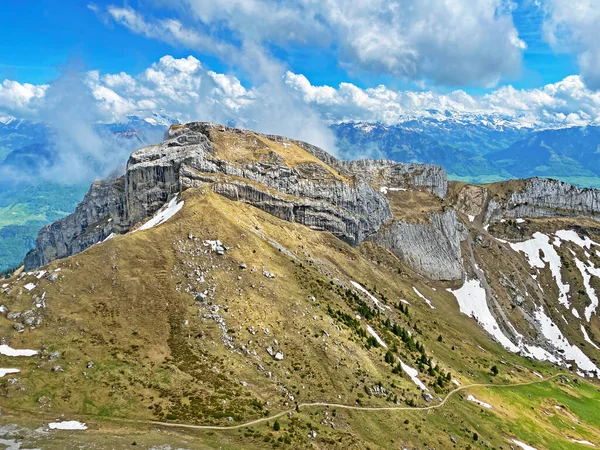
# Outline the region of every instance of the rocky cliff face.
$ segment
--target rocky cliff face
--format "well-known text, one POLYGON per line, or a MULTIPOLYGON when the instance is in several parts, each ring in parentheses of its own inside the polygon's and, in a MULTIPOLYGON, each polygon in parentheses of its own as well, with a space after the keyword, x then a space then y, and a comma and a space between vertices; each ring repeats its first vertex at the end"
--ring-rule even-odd
POLYGON ((74 213, 58 221, 46 226, 39 232, 35 248, 27 254, 24 262, 27 269, 42 266, 55 259, 62 258, 81 252, 92 245, 105 239, 113 232, 120 233, 129 228, 126 218, 126 212, 124 191, 125 185, 123 176, 115 179, 101 180, 95 181, 81 203, 77 207, 74 213))
POLYGON ((207 123, 193 123, 183 126, 172 126, 161 144, 144 147, 134 152, 129 159, 125 175, 117 180, 95 182, 75 213, 45 228, 40 232, 35 249, 27 255, 25 262, 28 269, 77 253, 102 240, 112 233, 121 233, 155 213, 170 197, 187 188, 210 184, 215 192, 254 205, 279 217, 306 225, 318 230, 329 231, 352 245, 358 244, 392 218, 387 199, 365 179, 344 169, 339 161, 319 149, 308 144, 280 137, 268 136, 207 123))
POLYGON ((487 206, 484 219, 485 223, 496 221, 506 217, 516 218, 521 217, 574 217, 589 218, 600 221, 600 191, 593 189, 581 188, 556 180, 537 178, 527 179, 524 187, 511 193, 507 200, 491 199, 487 206))
POLYGON ((439 166, 428 164, 405 164, 383 159, 379 160, 365 159, 354 161, 342 162, 341 167, 351 173, 358 175, 372 183, 394 188, 415 189, 421 189, 443 199, 446 197, 447 189, 447 176, 445 171, 439 166))
POLYGON ((409 223, 396 220, 367 239, 390 250, 417 272, 431 279, 440 280, 453 280, 462 279, 464 274, 463 260, 461 250, 461 242, 465 228, 458 220, 454 210, 433 213, 429 217, 430 223, 409 223))

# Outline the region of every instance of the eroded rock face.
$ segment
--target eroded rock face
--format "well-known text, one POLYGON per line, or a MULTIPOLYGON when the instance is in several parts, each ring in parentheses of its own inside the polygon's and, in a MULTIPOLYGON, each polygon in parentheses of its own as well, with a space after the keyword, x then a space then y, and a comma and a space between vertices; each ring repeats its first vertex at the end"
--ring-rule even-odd
POLYGON ((115 233, 121 233, 152 215, 175 194, 188 188, 211 184, 214 191, 230 198, 249 203, 284 219, 304 224, 314 229, 331 232, 352 245, 358 244, 392 218, 389 204, 384 196, 366 180, 341 171, 341 163, 321 150, 311 145, 281 137, 267 136, 208 123, 192 123, 184 126, 172 126, 161 144, 144 147, 133 152, 128 162, 125 175, 117 180, 95 182, 75 213, 43 229, 38 236, 36 248, 27 255, 25 263, 28 269, 77 253, 115 233), (317 158, 291 165, 277 152, 265 150, 265 146, 259 143, 260 158, 230 159, 223 157, 211 136, 218 132, 226 134, 228 138, 239 139, 245 142, 264 139, 286 146, 297 145, 317 158))
POLYGON ((555 180, 539 178, 528 179, 524 188, 512 193, 507 201, 490 200, 485 215, 484 222, 492 222, 507 217, 517 218, 522 217, 568 217, 589 218, 600 221, 600 191, 595 189, 581 188, 555 180))
POLYGON ((458 194, 456 202, 454 206, 458 211, 468 216, 475 217, 481 215, 483 212, 489 197, 489 190, 482 186, 465 185, 458 194))
POLYGON ((125 219, 125 201, 124 190, 125 186, 124 177, 114 179, 98 180, 93 183, 82 201, 77 207, 74 213, 64 218, 42 228, 37 237, 36 248, 27 254, 24 262, 27 270, 44 265, 56 259, 66 257, 81 252, 92 245, 105 239, 113 232, 119 233, 129 229, 128 224, 125 219))
POLYGON ((445 171, 439 166, 428 164, 404 164, 384 159, 378 160, 364 159, 354 161, 342 162, 341 167, 349 172, 360 176, 369 182, 389 187, 411 189, 419 188, 443 199, 446 197, 447 189, 447 176, 445 171))
POLYGON ((461 244, 464 227, 458 220, 454 210, 430 214, 430 223, 411 223, 396 221, 384 227, 367 239, 388 249, 389 249, 418 273, 431 279, 440 280, 455 280, 464 278, 464 271, 461 244))

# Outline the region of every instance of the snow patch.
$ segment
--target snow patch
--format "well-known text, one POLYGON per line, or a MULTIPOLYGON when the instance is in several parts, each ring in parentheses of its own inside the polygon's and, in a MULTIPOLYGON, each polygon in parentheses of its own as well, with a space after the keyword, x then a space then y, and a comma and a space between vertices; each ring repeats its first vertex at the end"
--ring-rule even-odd
POLYGON ((382 347, 387 348, 387 346, 383 340, 379 337, 375 331, 370 325, 366 325, 367 330, 377 341, 382 347))
POLYGON ((367 295, 379 309, 384 310, 382 309, 387 309, 391 310, 390 306, 386 306, 382 305, 380 301, 375 297, 366 289, 363 286, 356 282, 351 280, 351 284, 357 289, 367 295))
POLYGON ((588 297, 591 303, 585 309, 584 313, 585 317, 588 322, 591 320, 591 315, 596 312, 599 302, 595 289, 590 285, 591 276, 600 277, 600 269, 596 268, 591 262, 586 264, 577 258, 574 258, 575 263, 582 276, 585 290, 588 297))
POLYGON ((475 403, 483 407, 488 409, 492 409, 492 406, 489 404, 484 402, 477 399, 472 395, 468 395, 466 398, 467 400, 475 403))
POLYGON ((562 282, 561 270, 562 264, 559 256, 552 244, 550 244, 548 236, 537 231, 530 240, 509 244, 513 250, 523 252, 526 256, 531 266, 537 268, 542 269, 546 267, 546 263, 548 263, 553 277, 558 287, 559 293, 559 302, 566 307, 569 308, 569 301, 566 294, 570 291, 570 285, 562 282), (540 258, 540 251, 544 254, 543 258, 540 258))
POLYGON ((453 294, 458 301, 460 312, 477 320, 479 324, 503 346, 510 351, 517 352, 521 349, 508 339, 501 330, 496 320, 492 314, 487 304, 485 290, 481 285, 480 281, 476 279, 471 280, 466 280, 461 288, 454 290, 448 288, 447 291, 453 294))
POLYGON ((111 232, 102 242, 105 242, 115 237, 116 236, 115 233, 111 232))
POLYGON ((589 441, 583 440, 571 439, 572 442, 577 444, 586 445, 590 446, 595 447, 596 445, 589 441))
POLYGON ((526 444, 515 439, 512 439, 512 442, 516 445, 520 447, 524 450, 538 450, 533 447, 526 444))
POLYGON ((86 424, 76 421, 63 421, 50 423, 48 425, 50 429, 59 430, 86 430, 87 428, 86 424))
POLYGON ((175 215, 184 205, 184 201, 177 202, 177 196, 175 196, 155 214, 153 218, 148 221, 136 230, 134 231, 145 230, 155 227, 165 222, 175 215))
POLYGON ((538 307, 535 312, 535 318, 540 326, 543 336, 550 342, 552 346, 559 350, 565 360, 573 360, 581 371, 585 372, 592 376, 597 372, 600 373, 599 369, 579 347, 570 344, 558 327, 554 323, 551 318, 546 315, 542 307, 538 307))
POLYGON ((9 346, 5 344, 1 344, 3 345, 0 345, 0 355, 15 357, 22 356, 31 356, 36 355, 39 351, 33 350, 22 349, 20 350, 14 349, 9 346))
POLYGON ((418 371, 415 369, 405 364, 402 360, 398 359, 401 365, 402 369, 421 390, 429 392, 429 390, 425 385, 418 377, 418 371))
POLYGON ((565 241, 571 242, 577 245, 582 248, 590 249, 591 245, 600 246, 600 244, 593 241, 587 236, 582 238, 573 230, 560 230, 555 233, 556 236, 565 241))
POLYGON ((20 371, 19 369, 13 368, 0 368, 0 378, 1 378, 8 374, 19 373, 20 371))
POLYGON ((414 287, 413 288, 414 292, 422 299, 424 300, 431 309, 435 309, 435 307, 429 299, 427 298, 422 294, 414 287))
POLYGON ((384 186, 380 187, 380 192, 386 195, 389 191, 406 191, 408 190, 404 188, 394 187, 389 187, 384 186))
POLYGON ((599 347, 592 341, 587 332, 583 324, 581 324, 580 327, 581 327, 581 331, 583 335, 585 341, 592 345, 592 346, 598 350, 600 350, 600 347, 599 347))

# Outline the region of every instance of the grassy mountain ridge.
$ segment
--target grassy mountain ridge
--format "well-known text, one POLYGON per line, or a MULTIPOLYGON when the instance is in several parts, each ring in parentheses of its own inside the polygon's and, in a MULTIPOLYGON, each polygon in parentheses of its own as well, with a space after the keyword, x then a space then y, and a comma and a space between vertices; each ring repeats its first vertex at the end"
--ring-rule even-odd
MULTIPOLYGON (((598 423, 581 408, 580 398, 599 395, 587 382, 570 376, 542 383, 546 395, 529 398, 536 385, 515 389, 474 388, 467 392, 494 406, 489 411, 456 395, 439 411, 368 412, 325 408, 301 408, 299 413, 279 418, 280 431, 273 431, 274 420, 237 431, 170 430, 163 437, 152 424, 120 422, 120 418, 231 426, 293 408, 296 402, 320 401, 365 406, 392 406, 428 405, 406 373, 394 373, 395 364, 386 363, 386 351, 366 331, 367 322, 384 341, 395 357, 418 369, 421 352, 411 348, 389 328, 395 324, 411 332, 435 367, 463 385, 480 382, 498 384, 537 381, 537 374, 556 374, 555 368, 508 353, 459 310, 444 284, 428 282, 401 264, 392 254, 367 242, 354 249, 330 235, 280 220, 250 206, 232 202, 206 190, 194 189, 183 192, 184 207, 174 218, 155 228, 117 237, 70 258, 52 263, 40 279, 34 274, 11 280, 2 301, 10 311, 25 310, 46 292, 40 327, 19 334, 5 317, 0 319, 4 336, 13 348, 42 348, 42 355, 18 360, 0 355, 0 367, 20 366, 16 384, 0 378, 1 406, 12 413, 9 420, 27 425, 59 414, 84 420, 94 428, 85 434, 72 433, 73 445, 94 442, 97 448, 111 448, 117 441, 106 436, 117 432, 146 447, 166 442, 192 448, 208 448, 219 445, 253 448, 292 446, 298 448, 388 448, 395 445, 452 447, 451 435, 457 440, 457 448, 475 448, 483 443, 500 448, 516 436, 542 448, 574 448, 560 422, 571 416, 581 422, 568 434, 598 442, 598 423), (367 295, 350 284, 358 281, 385 305, 380 312, 367 295), (221 256, 204 241, 220 239, 227 249, 221 256), (437 307, 432 311, 415 292, 414 286, 437 307), (560 397, 561 412, 543 398, 560 397), (409 301, 408 316, 398 308, 401 298, 409 301), (284 353, 282 361, 272 358, 266 348, 284 353), (542 410, 556 415, 556 421, 544 422, 542 410), (493 364, 501 369, 497 378, 490 375, 493 364), (30 292, 23 288, 27 283, 37 284, 30 292)), ((430 374, 426 363, 419 375, 436 396, 443 397, 456 386, 451 382, 434 391, 438 373, 430 374)), ((33 432, 28 439, 51 447, 68 444, 48 441, 33 432)))

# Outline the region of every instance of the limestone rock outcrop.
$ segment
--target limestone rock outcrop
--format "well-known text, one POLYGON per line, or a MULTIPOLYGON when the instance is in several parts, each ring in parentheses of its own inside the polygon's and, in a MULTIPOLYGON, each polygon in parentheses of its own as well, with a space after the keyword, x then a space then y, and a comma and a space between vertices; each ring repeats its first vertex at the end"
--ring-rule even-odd
POLYGON ((522 217, 566 217, 589 218, 600 222, 600 191, 595 189, 581 188, 556 180, 540 178, 532 178, 525 181, 524 187, 511 193, 506 201, 491 199, 487 206, 484 221, 486 223, 500 220, 505 217, 517 218, 522 217))
POLYGON ((95 182, 74 214, 41 229, 35 248, 26 256, 25 264, 28 269, 77 253, 102 240, 112 233, 123 233, 139 222, 151 216, 171 198, 182 190, 203 185, 211 185, 214 191, 231 198, 249 203, 284 219, 304 224, 318 230, 329 231, 352 245, 358 244, 392 218, 388 201, 369 181, 343 170, 340 162, 320 149, 308 144, 281 137, 270 136, 208 123, 194 123, 183 125, 174 125, 167 131, 164 142, 136 150, 129 158, 125 175, 115 180, 95 182))
POLYGON ((446 172, 439 166, 428 164, 418 164, 412 163, 408 164, 400 163, 385 159, 377 160, 367 159, 342 162, 341 167, 353 174, 358 175, 372 183, 394 188, 415 189, 421 189, 443 199, 446 197, 448 182, 446 172))
POLYGON ((438 280, 453 280, 462 279, 464 275, 464 269, 461 248, 461 243, 465 229, 458 219, 454 210, 449 209, 443 212, 432 213, 429 217, 430 223, 411 223, 396 221, 384 227, 367 239, 390 250, 418 273, 428 278, 438 280))

